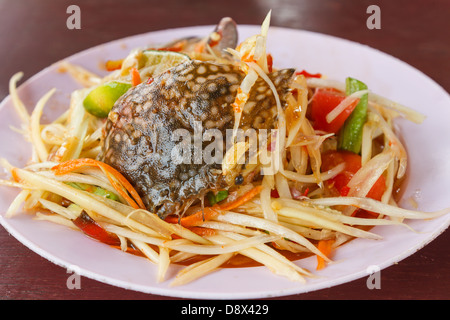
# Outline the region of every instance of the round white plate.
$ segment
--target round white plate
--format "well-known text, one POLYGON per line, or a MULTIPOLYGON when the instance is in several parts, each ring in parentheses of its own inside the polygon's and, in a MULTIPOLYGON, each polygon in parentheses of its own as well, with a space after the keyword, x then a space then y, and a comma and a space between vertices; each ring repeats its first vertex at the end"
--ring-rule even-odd
MULTIPOLYGON (((377 227, 372 230, 383 236, 383 241, 357 239, 337 250, 334 257, 335 263, 317 273, 320 277, 308 280, 306 284, 295 283, 273 274, 264 267, 222 269, 187 285, 179 287, 170 287, 169 283, 180 267, 172 266, 169 270, 166 282, 156 283, 157 267, 144 258, 125 253, 89 239, 80 233, 52 223, 33 220, 30 215, 21 215, 5 220, 4 213, 18 191, 12 188, 0 187, 0 222, 9 232, 26 246, 52 262, 75 271, 83 276, 116 286, 152 294, 195 299, 249 299, 273 297, 307 292, 337 285, 367 276, 375 268, 383 269, 413 254, 444 231, 450 223, 450 215, 427 221, 411 221, 410 225, 418 232, 395 226, 377 227)), ((446 91, 421 72, 391 56, 364 45, 317 33, 272 27, 268 37, 268 51, 272 54, 276 68, 290 67, 326 74, 329 78, 344 81, 345 77, 352 76, 364 81, 371 90, 422 112, 428 117, 421 126, 402 120, 397 122, 410 156, 410 172, 401 205, 408 206, 408 197, 414 197, 419 205, 419 210, 430 211, 450 207, 450 201, 446 193, 450 179, 450 144, 446 142, 450 134, 450 98, 446 91)), ((105 60, 123 58, 131 49, 157 43, 163 43, 179 37, 194 35, 207 35, 214 26, 201 26, 152 32, 115 41, 86 50, 67 59, 94 72, 105 73, 98 67, 105 60)), ((41 96, 54 87, 58 90, 47 106, 45 112, 46 119, 55 119, 67 106, 71 91, 80 86, 67 74, 58 73, 56 63, 37 74, 20 86, 19 93, 26 105, 32 108, 41 96)), ((18 126, 19 120, 8 97, 1 103, 0 114, 0 155, 16 166, 24 165, 30 156, 30 146, 21 135, 10 129, 10 125, 18 126)), ((259 26, 241 26, 239 28, 240 41, 249 36, 260 32, 259 26)), ((316 261, 313 257, 296 262, 302 266, 314 271, 316 261)))

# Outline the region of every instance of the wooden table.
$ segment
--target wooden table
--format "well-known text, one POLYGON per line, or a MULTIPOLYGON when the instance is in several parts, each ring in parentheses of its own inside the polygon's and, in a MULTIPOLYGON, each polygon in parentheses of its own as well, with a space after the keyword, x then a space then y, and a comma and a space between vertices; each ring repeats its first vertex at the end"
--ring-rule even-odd
MULTIPOLYGON (((213 25, 224 16, 231 16, 240 24, 260 24, 268 11, 272 8, 272 25, 314 31, 332 35, 363 43, 395 56, 421 70, 436 81, 446 90, 450 91, 450 44, 448 36, 450 29, 450 4, 448 0, 435 1, 417 0, 377 1, 343 0, 339 1, 289 0, 250 0, 206 1, 147 0, 115 1, 100 0, 94 1, 41 0, 37 1, 0 1, 0 59, 2 66, 0 77, 0 99, 8 95, 8 81, 11 75, 20 70, 24 72, 27 78, 54 62, 80 51, 105 42, 127 36, 166 28, 199 25, 213 25), (77 4, 81 10, 81 30, 69 30, 66 26, 67 17, 66 8, 72 4, 77 4), (381 10, 381 29, 369 30, 366 26, 367 15, 366 10, 370 4, 377 4, 381 10)), ((166 299, 166 297, 150 295, 114 287, 83 277, 80 290, 70 290, 65 286, 68 275, 65 269, 53 264, 26 248, 0 227, 0 299, 166 299)), ((450 239, 450 231, 447 231, 434 241, 412 256, 381 272, 382 289, 368 290, 365 277, 336 287, 299 295, 284 297, 279 299, 450 299, 450 272, 450 251, 447 246, 450 239)))

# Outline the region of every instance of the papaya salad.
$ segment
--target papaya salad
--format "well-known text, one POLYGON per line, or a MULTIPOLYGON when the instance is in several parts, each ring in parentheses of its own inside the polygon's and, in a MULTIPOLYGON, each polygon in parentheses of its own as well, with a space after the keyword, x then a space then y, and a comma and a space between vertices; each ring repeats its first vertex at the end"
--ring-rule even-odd
POLYGON ((106 76, 100 76, 67 61, 59 62, 59 71, 68 73, 81 83, 79 89, 73 91, 65 112, 49 123, 42 123, 42 113, 57 88, 50 89, 29 112, 16 90, 23 73, 16 73, 10 80, 10 96, 23 125, 15 128, 31 143, 32 155, 25 167, 16 167, 6 159, 0 160, 11 176, 0 183, 20 190, 5 214, 9 219, 26 211, 36 219, 50 221, 80 232, 111 247, 146 258, 156 265, 155 277, 158 282, 170 280, 170 285, 183 285, 226 266, 265 266, 276 275, 302 283, 316 272, 302 267, 300 257, 316 256, 318 271, 333 262, 333 253, 352 238, 382 240, 371 228, 375 226, 400 226, 408 228, 407 219, 432 219, 449 211, 424 212, 402 208, 397 205, 399 187, 407 174, 408 153, 394 126, 395 118, 402 117, 420 125, 425 118, 422 114, 371 91, 361 78, 334 80, 296 68, 278 69, 266 45, 270 21, 270 12, 262 23, 261 32, 238 43, 237 24, 230 18, 223 18, 210 34, 199 37, 188 37, 157 45, 133 49, 127 56, 105 62, 106 76), (173 279, 167 279, 171 264, 184 266, 173 279))

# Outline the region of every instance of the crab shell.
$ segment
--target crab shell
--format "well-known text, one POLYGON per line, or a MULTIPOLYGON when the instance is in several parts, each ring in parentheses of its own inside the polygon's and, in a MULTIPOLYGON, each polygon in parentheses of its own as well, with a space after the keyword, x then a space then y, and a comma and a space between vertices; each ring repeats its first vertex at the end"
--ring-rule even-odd
MULTIPOLYGON (((176 161, 174 150, 180 150, 180 141, 173 134, 184 133, 190 137, 183 142, 195 140, 195 135, 203 136, 208 129, 218 129, 226 138, 226 130, 234 127, 234 111, 232 105, 245 74, 235 66, 202 61, 190 60, 168 70, 157 77, 150 83, 143 83, 131 89, 116 102, 108 117, 103 133, 101 160, 115 168, 124 175, 137 190, 148 210, 157 214, 162 218, 170 214, 181 214, 185 207, 209 191, 230 187, 230 181, 222 172, 221 163, 213 162, 198 157, 199 152, 211 145, 211 141, 188 144, 183 154, 183 161, 176 161)), ((273 128, 277 115, 277 108, 274 96, 268 85, 263 79, 259 78, 252 88, 240 122, 240 128, 269 129, 273 128)), ((283 106, 285 99, 294 70, 286 69, 268 74, 276 87, 283 106)), ((223 140, 222 148, 218 150, 223 152, 226 144, 223 140)))

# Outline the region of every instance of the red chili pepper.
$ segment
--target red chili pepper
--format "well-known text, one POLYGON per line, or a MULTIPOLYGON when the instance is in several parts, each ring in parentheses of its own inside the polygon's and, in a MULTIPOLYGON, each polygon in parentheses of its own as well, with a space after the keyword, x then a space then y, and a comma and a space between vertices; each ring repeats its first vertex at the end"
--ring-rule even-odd
POLYGON ((271 197, 274 198, 278 198, 280 197, 278 191, 276 189, 272 189, 274 190, 271 190, 271 197))
POLYGON ((273 71, 273 58, 271 54, 269 54, 271 53, 267 54, 267 61, 268 67, 268 71, 271 72, 273 71))
POLYGON ((304 192, 303 195, 303 197, 307 197, 309 193, 309 188, 307 187, 304 192))
POLYGON ((320 78, 323 76, 319 73, 315 74, 312 74, 304 70, 300 71, 299 71, 294 74, 297 75, 303 75, 308 78, 308 77, 311 78, 320 78))
POLYGON ((73 222, 76 226, 82 230, 85 234, 94 239, 106 244, 114 246, 120 246, 120 239, 114 234, 108 232, 99 225, 83 210, 81 213, 73 222))
MULTIPOLYGON (((344 151, 329 151, 322 154, 322 170, 327 171, 341 163, 345 163, 345 169, 335 177, 327 181, 328 185, 336 190, 342 196, 347 196, 350 190, 348 183, 354 175, 361 167, 361 156, 352 152, 344 151)), ((384 176, 380 176, 369 192, 366 197, 371 198, 376 200, 380 200, 386 189, 384 176)))

